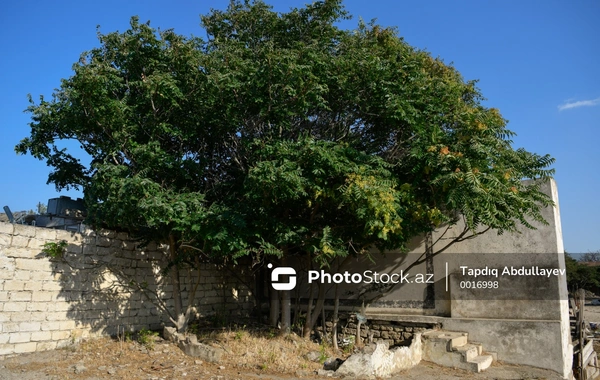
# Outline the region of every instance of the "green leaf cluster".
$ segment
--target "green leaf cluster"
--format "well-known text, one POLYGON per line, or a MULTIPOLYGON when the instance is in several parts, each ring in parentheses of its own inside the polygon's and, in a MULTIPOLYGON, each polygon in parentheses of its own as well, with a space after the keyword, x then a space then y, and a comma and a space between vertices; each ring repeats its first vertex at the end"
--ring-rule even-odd
POLYGON ((48 180, 59 188, 82 187, 89 210, 88 223, 128 231, 147 240, 176 241, 182 262, 195 257, 234 259, 246 255, 308 254, 320 265, 327 265, 335 257, 365 253, 371 248, 402 249, 410 238, 464 215, 468 228, 488 227, 501 231, 515 231, 519 222, 531 228, 530 220, 543 221, 539 208, 552 204, 549 197, 540 192, 539 182, 522 183, 525 178, 546 180, 552 173, 553 158, 512 148, 511 135, 499 111, 482 105, 483 98, 474 81, 465 81, 455 68, 406 43, 394 29, 360 21, 356 30, 340 30, 335 23, 349 17, 339 0, 327 0, 279 14, 264 2, 232 1, 227 10, 214 10, 201 18, 206 38, 184 37, 171 30, 159 31, 132 17, 130 30, 97 35, 101 46, 83 53, 70 78, 64 79, 51 100, 30 101, 31 133, 15 149, 46 161, 52 169, 48 180), (87 166, 60 145, 63 140, 75 140, 92 160, 87 166))
POLYGON ((565 253, 565 261, 567 280, 567 285, 570 292, 574 292, 579 289, 594 290, 600 286, 600 271, 598 266, 591 266, 583 262, 579 262, 567 253, 565 253))

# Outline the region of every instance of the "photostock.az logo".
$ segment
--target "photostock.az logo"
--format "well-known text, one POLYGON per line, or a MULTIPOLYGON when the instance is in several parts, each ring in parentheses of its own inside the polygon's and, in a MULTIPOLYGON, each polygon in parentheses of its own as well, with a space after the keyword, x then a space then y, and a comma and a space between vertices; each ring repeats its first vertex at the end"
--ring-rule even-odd
MULTIPOLYGON (((289 267, 279 267, 272 270, 271 276, 271 284, 274 290, 292 290, 296 285, 296 272, 293 268, 289 267), (283 276, 288 274, 289 278, 288 282, 279 282, 279 276, 283 276)), ((270 269, 274 266, 270 263, 266 266, 270 269)))

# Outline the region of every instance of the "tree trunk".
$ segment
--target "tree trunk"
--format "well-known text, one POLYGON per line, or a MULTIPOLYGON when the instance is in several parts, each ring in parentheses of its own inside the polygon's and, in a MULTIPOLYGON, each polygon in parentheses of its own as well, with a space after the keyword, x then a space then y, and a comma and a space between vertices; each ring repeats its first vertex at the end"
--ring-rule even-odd
MULTIPOLYGON (((434 257, 433 250, 433 237, 431 231, 426 234, 425 238, 426 260, 426 273, 431 274, 435 273, 434 269, 434 265, 433 258, 434 257)), ((426 295, 424 303, 424 308, 435 308, 435 284, 431 283, 428 283, 426 289, 426 295)))
POLYGON ((294 310, 293 325, 296 325, 298 321, 299 317, 299 310, 300 296, 299 287, 297 287, 296 290, 295 302, 294 306, 294 310))
POLYGON ((290 291, 286 290, 281 292, 281 334, 286 335, 290 333, 291 319, 291 306, 290 291))
POLYGON ((310 331, 308 332, 308 336, 305 330, 306 326, 308 322, 311 318, 314 299, 314 285, 312 282, 309 287, 309 297, 307 305, 306 313, 306 317, 302 332, 302 335, 306 338, 310 337, 310 331))
MULTIPOLYGON (((285 290, 280 292, 281 300, 281 334, 285 335, 289 334, 290 330, 291 322, 291 294, 289 290, 285 290)), ((283 253, 283 257, 281 263, 282 266, 287 266, 287 262, 288 252, 287 246, 283 246, 282 249, 283 253)))
POLYGON ((339 317, 339 286, 337 283, 335 286, 335 296, 333 313, 332 322, 332 341, 334 350, 338 350, 339 349, 338 344, 338 337, 337 332, 339 317))
POLYGON ((169 235, 169 248, 170 258, 173 263, 171 270, 173 289, 174 307, 175 311, 176 327, 179 332, 183 332, 185 325, 185 316, 183 313, 182 298, 181 293, 180 280, 179 269, 177 263, 177 250, 175 238, 173 235, 169 235))
POLYGON ((317 321, 322 309, 324 304, 325 292, 325 284, 319 284, 319 291, 316 304, 314 310, 313 309, 309 316, 307 312, 307 316, 303 330, 303 334, 304 338, 310 338, 310 334, 312 331, 317 321))
POLYGON ((276 328, 279 320, 279 314, 280 310, 279 303, 279 295, 277 291, 270 286, 269 288, 270 296, 270 314, 269 323, 271 326, 276 328))
POLYGON ((328 335, 326 327, 326 317, 325 308, 323 307, 322 306, 321 311, 322 326, 323 332, 323 339, 326 341, 324 342, 328 342, 328 335))

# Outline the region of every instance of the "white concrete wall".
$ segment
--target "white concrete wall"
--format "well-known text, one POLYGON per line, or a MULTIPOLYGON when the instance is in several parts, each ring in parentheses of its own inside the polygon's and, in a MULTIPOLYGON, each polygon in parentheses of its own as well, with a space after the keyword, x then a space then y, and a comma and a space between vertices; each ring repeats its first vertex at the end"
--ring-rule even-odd
MULTIPOLYGON (((172 310, 173 296, 170 275, 164 278, 160 273, 165 263, 164 250, 153 244, 144 249, 137 249, 135 242, 130 240, 126 234, 109 231, 78 233, 0 222, 0 355, 46 350, 60 347, 87 336, 116 333, 117 329, 136 330, 143 328, 158 328, 169 319, 166 314, 156 306, 161 303, 172 310), (41 252, 44 242, 68 242, 65 260, 50 260, 41 252), (135 283, 146 289, 141 292, 135 283)), ((201 314, 217 313, 226 316, 246 314, 253 305, 250 290, 228 272, 213 265, 202 264, 200 286, 197 293, 196 306, 201 314)), ((182 295, 185 304, 191 280, 182 271, 182 295)), ((250 275, 242 271, 239 276, 244 282, 252 284, 250 275)))

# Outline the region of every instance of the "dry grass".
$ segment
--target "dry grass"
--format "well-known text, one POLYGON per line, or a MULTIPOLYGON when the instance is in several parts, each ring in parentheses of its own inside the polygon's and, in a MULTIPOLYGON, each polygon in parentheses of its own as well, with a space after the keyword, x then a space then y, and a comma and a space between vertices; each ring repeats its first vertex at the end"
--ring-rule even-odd
POLYGON ((199 334, 199 340, 205 343, 215 343, 224 348, 227 354, 227 361, 236 365, 241 368, 267 370, 283 373, 294 373, 299 370, 313 371, 322 368, 322 362, 329 357, 335 357, 336 353, 328 346, 315 343, 304 339, 294 334, 281 336, 272 330, 263 330, 238 328, 199 334), (320 362, 313 362, 306 359, 305 355, 313 350, 320 353, 320 362))
POLYGON ((62 349, 15 357, 2 362, 6 369, 11 371, 15 376, 6 378, 12 380, 27 380, 40 378, 53 379, 135 379, 146 380, 154 378, 178 379, 182 378, 203 379, 241 380, 247 378, 248 373, 267 376, 274 379, 298 378, 297 373, 301 370, 304 378, 311 377, 312 372, 323 367, 322 363, 309 361, 304 357, 308 352, 315 351, 319 353, 322 360, 335 355, 329 347, 305 340, 294 334, 284 337, 271 330, 240 328, 236 329, 206 330, 199 334, 199 341, 214 346, 223 348, 226 353, 220 363, 207 363, 185 355, 176 345, 147 333, 141 343, 138 335, 128 336, 124 339, 99 338, 90 340, 62 349), (74 373, 74 367, 79 364, 87 368, 81 373, 74 373), (32 373, 32 377, 21 377, 24 372, 32 373))

